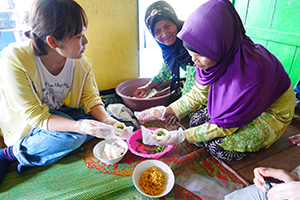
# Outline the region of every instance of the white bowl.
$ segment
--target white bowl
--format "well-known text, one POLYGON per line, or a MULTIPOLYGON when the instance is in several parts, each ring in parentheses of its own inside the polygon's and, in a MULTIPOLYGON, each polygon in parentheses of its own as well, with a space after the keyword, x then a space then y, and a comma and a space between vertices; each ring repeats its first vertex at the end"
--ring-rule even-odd
POLYGON ((98 158, 101 162, 103 162, 107 164, 113 164, 117 163, 124 157, 128 150, 128 146, 126 142, 120 139, 110 139, 108 140, 104 140, 100 142, 93 148, 93 152, 94 156, 98 158), (115 143, 125 148, 125 152, 119 157, 115 159, 104 159, 102 155, 103 155, 104 149, 106 143, 113 144, 111 143, 115 143))
POLYGON ((174 174, 172 170, 168 165, 161 161, 157 160, 147 160, 140 163, 140 164, 135 167, 132 177, 134 185, 139 192, 148 197, 157 198, 162 197, 168 194, 172 189, 175 183, 175 178, 174 174), (154 166, 158 167, 163 173, 164 171, 167 177, 167 181, 166 183, 164 192, 161 194, 156 196, 152 196, 145 193, 138 183, 140 178, 143 173, 144 172, 148 170, 148 169, 153 166, 154 166))

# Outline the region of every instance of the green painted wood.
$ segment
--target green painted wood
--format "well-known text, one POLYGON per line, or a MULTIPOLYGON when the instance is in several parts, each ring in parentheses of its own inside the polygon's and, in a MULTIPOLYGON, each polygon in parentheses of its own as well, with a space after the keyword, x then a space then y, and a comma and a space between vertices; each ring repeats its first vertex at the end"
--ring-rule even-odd
POLYGON ((297 47, 296 52, 294 56, 294 57, 290 73, 289 74, 289 75, 294 86, 295 86, 295 85, 299 79, 300 75, 300 47, 297 47))
POLYGON ((300 14, 300 1, 298 0, 277 0, 276 3, 276 9, 274 10, 274 14, 271 29, 277 31, 282 31, 292 33, 300 34, 300 22, 299 18, 300 14))
POLYGON ((247 14, 248 4, 248 0, 233 0, 232 2, 236 9, 237 11, 238 9, 239 13, 241 19, 243 23, 245 23, 247 14))
POLYGON ((296 51, 296 47, 294 46, 288 45, 272 42, 268 42, 266 47, 269 51, 275 55, 276 55, 277 59, 281 62, 285 69, 287 73, 290 73, 293 60, 295 51, 296 51))
POLYGON ((246 30, 246 34, 255 42, 263 45, 281 61, 285 69, 289 75, 294 86, 300 77, 300 22, 299 18, 300 14, 300 0, 235 0, 233 3, 243 22, 246 30))
POLYGON ((275 1, 273 0, 256 0, 252 1, 249 1, 249 7, 247 11, 247 19, 245 23, 245 26, 256 27, 258 28, 269 29, 271 25, 272 17, 274 9, 275 3, 275 1))
POLYGON ((253 27, 249 27, 245 26, 246 32, 246 34, 250 36, 252 38, 258 38, 263 40, 276 42, 291 45, 296 46, 300 46, 300 34, 295 34, 286 32, 263 29, 253 27))

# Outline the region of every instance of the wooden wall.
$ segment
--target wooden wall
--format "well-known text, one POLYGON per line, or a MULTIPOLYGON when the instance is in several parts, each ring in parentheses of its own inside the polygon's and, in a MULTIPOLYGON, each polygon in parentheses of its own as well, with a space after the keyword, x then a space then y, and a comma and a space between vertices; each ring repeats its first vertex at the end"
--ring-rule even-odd
POLYGON ((300 22, 299 18, 300 14, 300 0, 234 0, 233 2, 245 26, 246 34, 252 38, 255 43, 258 43, 263 45, 281 61, 286 71, 289 75, 294 86, 300 77, 300 22))

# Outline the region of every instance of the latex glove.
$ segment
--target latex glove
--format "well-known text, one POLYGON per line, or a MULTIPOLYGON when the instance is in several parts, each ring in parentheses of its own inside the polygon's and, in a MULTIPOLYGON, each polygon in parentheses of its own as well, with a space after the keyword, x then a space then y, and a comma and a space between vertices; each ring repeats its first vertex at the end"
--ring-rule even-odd
POLYGON ((129 137, 130 136, 134 133, 133 132, 134 127, 130 126, 126 126, 123 133, 122 138, 123 140, 127 140, 129 137))
POLYGON ((146 128, 143 126, 141 126, 142 138, 142 140, 143 144, 150 145, 158 145, 158 140, 157 140, 155 135, 151 133, 153 132, 151 130, 146 128))
MULTIPOLYGON (((124 140, 128 140, 126 139, 131 135, 132 135, 134 127, 130 126, 126 126, 126 125, 122 123, 125 126, 123 131, 122 134, 117 134, 115 128, 114 129, 115 132, 114 133, 118 139, 119 138, 124 140)), ((121 123, 120 122, 112 117, 109 117, 105 119, 104 118, 103 122, 110 125, 113 125, 117 123, 121 123)))
POLYGON ((112 125, 119 122, 119 121, 113 118, 114 117, 109 117, 105 119, 102 121, 102 122, 109 125, 112 125))
POLYGON ((117 138, 121 138, 114 134, 114 127, 111 125, 106 124, 95 120, 84 119, 82 120, 78 120, 75 126, 76 131, 80 133, 85 134, 91 135, 99 138, 110 139, 117 138))
POLYGON ((186 138, 185 133, 181 127, 177 130, 171 131, 169 131, 170 137, 168 139, 164 140, 162 140, 158 141, 158 145, 163 145, 170 144, 168 145, 178 144, 182 143, 186 138))
POLYGON ((166 111, 166 107, 164 106, 155 106, 157 107, 150 108, 143 111, 138 112, 136 111, 134 112, 135 116, 140 122, 144 122, 152 120, 162 120, 166 119, 164 117, 166 111))
POLYGON ((169 131, 169 138, 165 140, 157 140, 157 139, 156 135, 151 132, 152 131, 148 129, 143 126, 141 126, 142 133, 143 143, 149 145, 157 145, 155 146, 168 145, 179 144, 183 142, 186 139, 185 134, 182 128, 181 127, 177 130, 171 131, 169 131))
POLYGON ((114 127, 114 131, 115 135, 119 136, 121 139, 125 140, 129 139, 127 138, 132 135, 134 127, 130 126, 127 126, 123 123, 118 122, 120 123, 116 123, 112 126, 114 127))

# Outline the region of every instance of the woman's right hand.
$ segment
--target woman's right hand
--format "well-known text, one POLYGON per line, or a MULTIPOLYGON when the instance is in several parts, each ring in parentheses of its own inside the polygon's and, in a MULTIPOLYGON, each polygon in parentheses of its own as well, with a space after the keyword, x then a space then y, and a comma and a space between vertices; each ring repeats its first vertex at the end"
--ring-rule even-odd
POLYGON ((145 97, 143 96, 147 94, 149 90, 148 85, 146 85, 144 86, 138 87, 134 92, 134 94, 133 92, 134 97, 139 98, 145 97))
POLYGON ((264 177, 270 177, 278 179, 283 181, 286 183, 293 181, 299 181, 299 177, 295 174, 293 174, 289 173, 284 170, 271 168, 260 167, 254 169, 254 176, 255 176, 253 181, 257 188, 262 191, 265 192, 266 192, 266 190, 263 185, 264 183, 264 177))
POLYGON ((149 91, 150 89, 154 88, 160 84, 162 83, 160 82, 155 82, 149 81, 146 85, 139 87, 135 90, 133 94, 135 96, 133 97, 139 98, 143 98, 145 94, 146 95, 149 91))
POLYGON ((144 122, 152 120, 166 120, 168 124, 170 124, 175 125, 177 121, 180 122, 180 121, 175 114, 173 110, 169 105, 168 107, 162 106, 157 106, 141 111, 135 111, 134 114, 135 116, 138 120, 139 121, 143 123, 144 122))
POLYGON ((75 126, 76 131, 80 133, 85 134, 91 135, 99 138, 110 139, 119 137, 114 134, 114 127, 111 125, 106 124, 95 120, 85 119, 83 120, 78 120, 75 126))
POLYGON ((138 121, 143 122, 141 123, 146 122, 152 120, 164 120, 165 118, 164 116, 166 111, 166 107, 164 106, 157 106, 141 111, 135 111, 134 114, 138 121))

